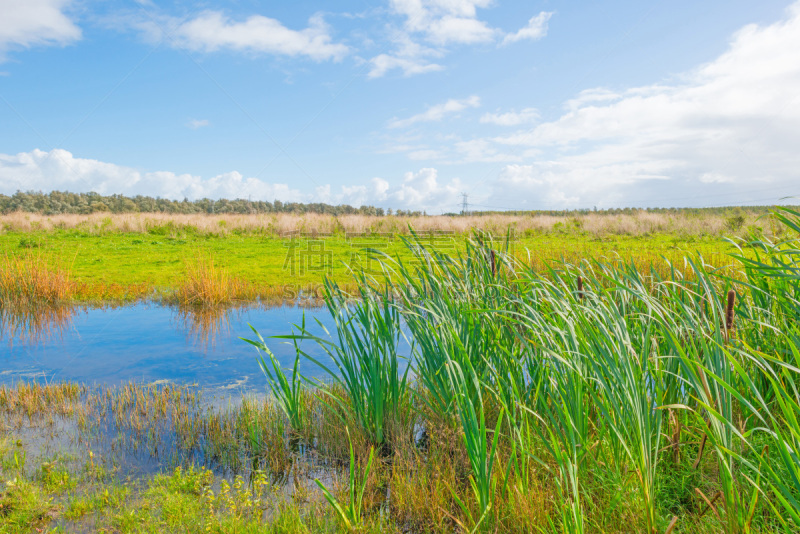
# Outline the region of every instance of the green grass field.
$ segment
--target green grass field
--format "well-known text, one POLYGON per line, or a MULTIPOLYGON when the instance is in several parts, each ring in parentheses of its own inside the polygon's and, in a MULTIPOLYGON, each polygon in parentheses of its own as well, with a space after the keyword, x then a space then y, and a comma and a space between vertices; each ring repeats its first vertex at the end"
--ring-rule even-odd
MULTIPOLYGON (((5 258, 34 257, 66 271, 70 279, 79 285, 73 298, 78 301, 101 301, 109 298, 127 300, 156 292, 169 293, 182 285, 191 266, 210 258, 232 278, 254 285, 253 295, 274 294, 280 287, 288 297, 299 288, 318 286, 325 275, 342 283, 349 280, 349 268, 377 269, 378 263, 370 259, 366 249, 370 248, 409 261, 413 260, 400 236, 346 238, 342 236, 285 238, 250 234, 213 235, 181 230, 165 231, 161 229, 149 233, 119 232, 88 232, 70 229, 45 232, 7 232, 0 235, 0 250, 5 258)), ((619 257, 632 260, 642 267, 649 264, 664 265, 663 257, 679 263, 686 254, 699 253, 713 266, 731 262, 727 255, 734 248, 720 236, 695 236, 660 234, 644 236, 609 235, 600 237, 574 231, 561 233, 529 233, 511 241, 512 253, 528 265, 541 268, 547 263, 563 258, 574 263, 583 258, 619 257)), ((428 234, 421 236, 427 247, 449 254, 462 252, 468 235, 446 234, 428 234)))

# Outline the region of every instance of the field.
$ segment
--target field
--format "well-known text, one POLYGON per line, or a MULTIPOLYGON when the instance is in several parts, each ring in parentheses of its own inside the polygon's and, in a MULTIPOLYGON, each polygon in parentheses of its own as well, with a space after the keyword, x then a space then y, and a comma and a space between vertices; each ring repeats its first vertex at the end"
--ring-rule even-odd
MULTIPOLYGON (((336 326, 330 338, 316 338, 303 323, 277 340, 252 334, 270 395, 223 408, 205 405, 201 394, 186 387, 130 384, 114 390, 70 384, 0 386, 0 459, 5 486, 0 492, 0 522, 9 533, 45 529, 139 532, 599 532, 700 533, 796 532, 800 526, 800 326, 800 213, 782 210, 769 220, 731 222, 721 217, 700 221, 564 219, 537 228, 517 223, 518 238, 510 245, 499 221, 471 221, 494 234, 467 234, 440 221, 403 241, 401 225, 387 235, 356 238, 388 256, 333 271, 284 268, 292 241, 261 225, 246 226, 246 221, 152 219, 157 222, 125 227, 122 216, 28 226, 7 219, 0 243, 6 253, 1 289, 4 307, 58 306, 70 301, 153 298, 193 305, 262 298, 287 284, 321 284, 321 274, 331 274, 319 289, 336 326), (129 480, 123 467, 130 457, 158 465, 155 474, 129 480), (294 366, 278 363, 269 348, 282 341, 297 342, 294 366), (304 379, 296 372, 301 359, 316 361, 325 380, 304 379), (312 345, 321 347, 334 364, 326 366, 307 351, 312 345), (736 233, 759 241, 738 240, 741 250, 723 238, 736 233), (55 439, 55 452, 41 445, 55 439)), ((320 238, 323 228, 298 217, 287 229, 318 234, 298 241, 298 254, 322 243, 332 258, 352 258, 354 246, 345 229, 320 238)))
POLYGON ((578 261, 586 257, 628 258, 642 266, 653 264, 663 267, 662 257, 680 264, 685 253, 701 253, 708 263, 718 266, 730 261, 726 254, 734 249, 723 237, 768 232, 781 228, 772 221, 747 214, 728 217, 717 215, 667 215, 644 213, 629 215, 587 215, 575 217, 515 217, 511 216, 435 217, 300 216, 102 215, 44 216, 20 213, 0 216, 0 250, 6 263, 13 258, 33 258, 37 265, 63 272, 69 280, 68 296, 73 302, 96 303, 173 297, 193 272, 215 270, 237 288, 229 300, 251 300, 260 298, 270 303, 296 298, 300 291, 318 291, 324 275, 342 283, 350 280, 350 269, 378 269, 378 264, 369 258, 368 248, 407 260, 413 259, 403 241, 412 226, 429 247, 450 255, 462 252, 472 229, 484 231, 501 240, 511 235, 511 254, 540 271, 554 260, 578 261))

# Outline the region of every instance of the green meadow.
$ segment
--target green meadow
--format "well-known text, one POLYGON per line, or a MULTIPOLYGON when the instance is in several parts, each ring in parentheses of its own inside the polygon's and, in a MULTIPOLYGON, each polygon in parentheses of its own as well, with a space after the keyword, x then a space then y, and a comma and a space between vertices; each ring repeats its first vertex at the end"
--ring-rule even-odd
MULTIPOLYGON (((187 270, 197 263, 212 259, 217 267, 224 268, 229 276, 254 286, 253 295, 270 295, 281 293, 290 298, 299 289, 318 288, 325 276, 342 283, 349 281, 351 269, 380 270, 375 252, 398 257, 406 261, 415 261, 400 235, 387 235, 348 237, 344 235, 280 237, 251 234, 205 234, 192 230, 161 227, 142 234, 137 232, 61 230, 42 232, 8 231, 0 235, 0 247, 6 258, 34 257, 43 264, 64 270, 76 285, 75 300, 91 302, 108 298, 132 300, 154 292, 168 293, 177 289, 186 279, 187 270)), ((638 236, 614 235, 597 236, 576 231, 566 231, 559 233, 531 233, 511 238, 509 251, 523 263, 541 269, 558 260, 578 261, 582 258, 627 258, 639 264, 664 264, 664 260, 681 263, 685 254, 701 254, 710 264, 721 265, 729 260, 726 254, 734 248, 720 236, 665 234, 638 236)), ((419 235, 420 240, 433 250, 452 255, 463 253, 469 234, 430 233, 419 235)), ((494 238, 502 243, 508 236, 502 234, 494 238)))

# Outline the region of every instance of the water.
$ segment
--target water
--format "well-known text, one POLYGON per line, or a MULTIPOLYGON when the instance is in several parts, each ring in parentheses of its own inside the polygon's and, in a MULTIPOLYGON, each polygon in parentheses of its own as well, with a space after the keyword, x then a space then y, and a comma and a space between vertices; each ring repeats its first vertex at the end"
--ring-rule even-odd
MULTIPOLYGON (((138 304, 113 308, 68 308, 25 317, 6 318, 0 322, 0 383, 10 384, 20 380, 65 381, 104 386, 115 386, 132 381, 143 383, 172 383, 199 387, 207 392, 229 393, 233 396, 265 392, 266 382, 257 362, 257 349, 238 338, 255 338, 247 323, 257 328, 284 367, 291 367, 295 357, 294 346, 267 337, 292 333, 292 324, 301 322, 305 312, 307 325, 317 335, 325 335, 314 319, 319 319, 329 330, 333 330, 333 320, 325 308, 304 308, 299 306, 255 307, 221 310, 187 310, 154 304, 138 304)), ((322 377, 321 370, 314 364, 301 357, 300 370, 306 377, 322 377)), ((323 352, 312 342, 305 342, 303 348, 319 359, 323 352)))

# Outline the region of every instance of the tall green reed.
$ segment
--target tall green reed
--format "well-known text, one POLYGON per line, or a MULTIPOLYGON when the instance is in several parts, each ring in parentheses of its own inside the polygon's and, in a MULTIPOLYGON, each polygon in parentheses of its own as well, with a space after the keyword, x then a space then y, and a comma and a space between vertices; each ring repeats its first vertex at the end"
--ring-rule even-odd
POLYGON ((251 324, 250 327, 258 339, 254 340, 240 338, 257 348, 259 355, 259 365, 267 380, 269 386, 277 403, 288 419, 292 430, 297 434, 301 433, 307 425, 309 413, 304 393, 303 378, 298 371, 301 352, 298 343, 294 343, 296 355, 291 371, 291 379, 288 379, 275 355, 268 347, 263 338, 251 324), (262 353, 266 354, 270 360, 268 364, 262 353))
MULTIPOLYGON (((382 446, 387 440, 387 427, 398 415, 409 394, 408 379, 409 368, 400 354, 403 331, 399 313, 387 288, 381 289, 370 284, 365 275, 361 274, 359 299, 345 293, 334 281, 326 280, 324 286, 324 300, 336 326, 334 342, 316 335, 304 323, 294 326, 299 330, 294 334, 274 337, 278 339, 288 339, 294 342, 313 341, 333 363, 334 369, 298 345, 298 352, 325 372, 333 383, 340 385, 343 395, 335 388, 325 388, 335 407, 350 415, 373 444, 382 446)), ((320 320, 318 324, 328 333, 320 320)))
MULTIPOLYGON (((797 384, 800 331, 797 326, 798 239, 759 245, 756 255, 741 259, 742 273, 712 269, 698 257, 687 257, 684 265, 642 270, 617 258, 556 265, 544 272, 534 271, 478 234, 457 257, 440 254, 414 235, 406 241, 414 261, 382 257, 385 275, 381 283, 356 272, 358 294, 350 297, 328 281, 325 298, 337 329, 334 342, 312 335, 306 327, 284 339, 316 341, 335 364, 331 367, 303 352, 340 384, 345 394, 331 400, 354 420, 374 444, 386 443, 387 421, 409 397, 409 376, 413 376, 428 410, 444 416, 459 431, 471 474, 467 488, 452 488, 467 530, 501 528, 505 521, 495 503, 508 496, 507 483, 522 495, 539 490, 543 470, 555 483, 559 504, 551 528, 578 532, 611 524, 653 532, 707 522, 730 533, 755 531, 767 522, 797 523, 796 505, 800 500, 800 473, 797 469, 800 409, 797 384), (698 451, 693 470, 701 475, 692 495, 677 495, 683 509, 666 511, 658 498, 668 479, 685 471, 689 451, 698 451), (400 371, 398 348, 403 323, 410 337, 413 375, 400 371), (609 497, 597 486, 599 480, 612 480, 621 497, 609 497), (706 517, 689 501, 707 499, 713 518, 706 517), (667 413, 673 425, 668 435, 664 430, 667 413), (733 294, 732 306, 726 306, 725 296, 733 294), (503 475, 496 470, 505 459, 503 475), (494 419, 488 407, 501 413, 494 419)), ((786 226, 800 231, 800 214, 783 214, 786 226)))

